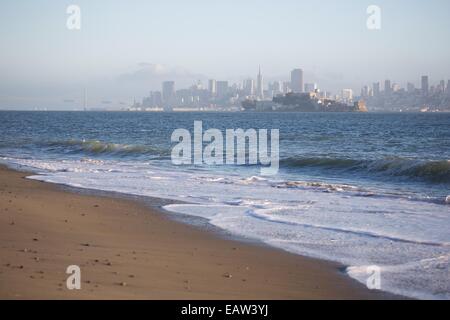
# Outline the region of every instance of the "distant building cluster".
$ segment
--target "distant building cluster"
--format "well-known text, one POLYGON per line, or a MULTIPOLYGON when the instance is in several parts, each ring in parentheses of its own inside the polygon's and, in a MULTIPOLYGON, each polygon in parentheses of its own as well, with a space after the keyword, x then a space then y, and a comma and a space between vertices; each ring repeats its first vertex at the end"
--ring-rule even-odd
POLYGON ((323 91, 319 89, 317 83, 304 83, 303 69, 295 69, 291 71, 291 81, 274 86, 276 83, 269 85, 270 100, 259 99, 259 94, 256 98, 249 96, 241 104, 244 111, 267 112, 276 111, 281 112, 285 111, 290 112, 366 112, 367 110, 364 101, 354 101, 352 89, 343 89, 340 95, 331 96, 329 92, 323 91))
POLYGON ((398 83, 393 83, 389 80, 384 80, 383 89, 379 81, 371 86, 364 86, 361 91, 361 98, 365 100, 368 107, 372 111, 415 112, 427 112, 450 111, 450 81, 441 80, 438 84, 430 86, 429 76, 421 76, 420 88, 416 88, 414 84, 410 82, 407 83, 406 88, 401 87, 398 83))
MULTIPOLYGON (((132 111, 175 111, 179 110, 188 111, 238 111, 242 110, 242 104, 246 101, 257 101, 263 104, 269 104, 273 101, 274 97, 291 93, 299 94, 308 93, 314 93, 314 95, 323 99, 331 99, 330 93, 320 90, 316 83, 304 83, 303 69, 295 69, 290 72, 290 81, 275 81, 268 83, 266 87, 260 67, 255 79, 249 78, 237 83, 230 84, 225 80, 220 80, 210 79, 205 87, 200 80, 189 88, 181 89, 176 89, 176 85, 174 81, 163 81, 161 91, 151 91, 149 95, 143 98, 142 102, 134 102, 132 106, 126 109, 132 111)), ((334 98, 351 104, 353 99, 353 93, 351 89, 345 89, 342 93, 342 100, 339 95, 334 98)))
POLYGON ((206 87, 200 80, 189 88, 177 89, 175 81, 163 81, 160 91, 153 91, 140 102, 135 102, 126 110, 133 111, 268 111, 274 110, 325 111, 380 111, 402 111, 406 112, 429 111, 450 111, 450 79, 446 84, 443 79, 436 85, 429 85, 429 77, 424 75, 421 79, 421 88, 416 88, 413 83, 408 83, 405 89, 398 84, 386 79, 383 86, 378 82, 362 88, 360 96, 356 96, 352 89, 343 89, 337 94, 333 95, 329 92, 321 90, 315 82, 304 82, 304 74, 302 69, 298 68, 292 70, 290 74, 290 81, 277 81, 269 82, 266 87, 260 67, 255 79, 249 78, 237 83, 230 84, 227 80, 209 79, 206 87))

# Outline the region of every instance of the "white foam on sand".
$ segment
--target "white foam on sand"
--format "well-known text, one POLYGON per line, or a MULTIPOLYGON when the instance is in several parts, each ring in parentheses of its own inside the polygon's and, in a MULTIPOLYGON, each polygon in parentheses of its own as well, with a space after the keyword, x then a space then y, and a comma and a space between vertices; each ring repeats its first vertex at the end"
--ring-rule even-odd
POLYGON ((236 235, 259 240, 273 246, 299 254, 339 262, 347 266, 347 274, 363 283, 367 282, 366 266, 377 265, 381 271, 381 289, 395 293, 420 298, 450 299, 450 209, 448 205, 375 195, 358 186, 336 185, 295 181, 279 181, 253 176, 246 177, 236 174, 217 174, 168 166, 156 166, 149 163, 139 162, 72 160, 59 161, 3 158, 3 162, 32 168, 39 174, 29 177, 38 180, 86 188, 186 201, 190 204, 175 204, 164 206, 168 211, 205 218, 212 224, 236 235))

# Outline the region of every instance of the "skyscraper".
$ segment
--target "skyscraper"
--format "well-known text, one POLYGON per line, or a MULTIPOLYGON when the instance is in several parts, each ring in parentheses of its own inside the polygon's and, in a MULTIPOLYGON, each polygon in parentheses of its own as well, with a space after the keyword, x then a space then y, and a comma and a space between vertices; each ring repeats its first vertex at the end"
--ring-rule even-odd
POLYGON ((374 97, 379 96, 380 92, 380 82, 375 82, 377 83, 373 83, 373 95, 376 96, 374 97))
POLYGON ((364 86, 361 90, 361 96, 364 97, 368 97, 372 94, 371 93, 369 86, 364 86))
POLYGON ((261 69, 259 66, 259 69, 257 77, 257 96, 259 99, 263 99, 264 97, 263 80, 263 78, 261 73, 261 69))
POLYGON ((162 95, 160 91, 154 91, 156 92, 152 92, 151 96, 152 100, 152 106, 158 106, 158 107, 162 106, 162 95))
POLYGON ((415 91, 415 87, 413 83, 408 82, 407 85, 407 92, 409 93, 413 93, 415 91))
POLYGON ((215 96, 217 92, 217 87, 216 80, 212 79, 211 78, 208 82, 208 89, 211 96, 215 96))
POLYGON ((385 94, 390 94, 392 89, 391 82, 390 80, 385 80, 385 83, 384 88, 385 94))
POLYGON ((292 92, 296 93, 300 93, 303 92, 304 83, 303 82, 303 70, 301 69, 295 69, 291 71, 291 88, 292 92))
POLYGON ((343 89, 342 92, 342 98, 345 103, 352 103, 353 99, 353 90, 351 89, 343 89))
POLYGON ((163 102, 166 103, 170 103, 170 102, 173 98, 175 94, 175 82, 173 81, 164 81, 162 84, 162 94, 163 102))
POLYGON ((429 83, 428 76, 422 76, 421 79, 421 86, 422 94, 427 95, 429 91, 429 83))
POLYGON ((246 95, 253 96, 254 94, 254 80, 252 79, 246 79, 245 81, 244 79, 244 84, 243 88, 245 92, 246 95))
POLYGON ((217 95, 220 99, 221 98, 225 97, 228 93, 228 81, 217 81, 217 95))
POLYGON ((445 86, 445 80, 441 80, 440 83, 440 88, 441 92, 445 92, 446 87, 445 86))

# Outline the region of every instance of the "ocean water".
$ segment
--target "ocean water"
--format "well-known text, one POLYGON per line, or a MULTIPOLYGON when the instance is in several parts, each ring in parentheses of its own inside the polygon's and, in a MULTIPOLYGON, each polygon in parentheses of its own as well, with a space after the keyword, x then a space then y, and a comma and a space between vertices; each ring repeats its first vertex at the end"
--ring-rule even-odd
POLYGON ((33 179, 85 188, 180 200, 184 203, 165 206, 167 210, 181 214, 205 218, 212 224, 233 234, 258 240, 295 253, 339 262, 347 266, 347 274, 365 284, 368 277, 367 266, 380 266, 382 290, 417 298, 450 299, 450 114, 262 113, 121 113, 85 112, 0 112, 0 161, 8 165, 34 170, 33 179), (280 170, 276 176, 260 176, 259 166, 173 166, 170 160, 172 130, 184 127, 193 133, 194 120, 202 120, 204 129, 280 129, 280 170))

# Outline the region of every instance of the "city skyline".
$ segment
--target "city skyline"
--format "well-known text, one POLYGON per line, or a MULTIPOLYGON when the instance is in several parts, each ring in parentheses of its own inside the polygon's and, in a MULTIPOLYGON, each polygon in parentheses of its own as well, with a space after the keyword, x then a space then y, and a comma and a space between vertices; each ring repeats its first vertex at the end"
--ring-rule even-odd
POLYGON ((150 91, 150 95, 143 98, 142 103, 135 100, 131 106, 121 110, 136 111, 162 111, 185 110, 193 111, 198 110, 211 111, 215 110, 226 111, 238 111, 249 108, 253 109, 274 110, 280 106, 275 101, 283 101, 282 97, 291 94, 298 95, 299 103, 304 104, 301 99, 307 99, 307 106, 312 100, 314 105, 319 106, 325 104, 336 105, 340 108, 351 107, 356 103, 365 110, 368 105, 371 111, 450 111, 450 80, 441 80, 435 84, 429 80, 429 76, 425 75, 420 77, 420 85, 417 89, 414 83, 408 81, 405 87, 388 79, 384 79, 384 89, 381 91, 381 82, 374 82, 370 85, 363 85, 359 94, 350 88, 343 88, 337 92, 332 93, 315 82, 309 82, 304 77, 302 68, 295 68, 290 73, 290 81, 275 81, 265 84, 261 66, 258 66, 258 72, 255 78, 247 78, 242 81, 233 83, 226 80, 208 79, 208 87, 204 86, 200 80, 186 88, 177 88, 174 81, 163 81, 161 90, 150 91))
MULTIPOLYGON (((293 68, 288 76, 281 79, 287 79, 291 81, 275 80, 265 82, 261 66, 259 64, 257 74, 254 78, 248 77, 243 80, 233 82, 228 80, 206 78, 205 84, 199 79, 187 86, 177 86, 177 82, 173 80, 165 80, 160 83, 160 88, 152 89, 138 96, 132 96, 128 102, 105 100, 96 103, 88 102, 87 88, 84 88, 81 96, 74 99, 65 99, 64 104, 71 103, 72 107, 67 110, 126 110, 133 111, 158 108, 167 112, 184 105, 189 106, 193 105, 202 109, 207 109, 209 105, 215 105, 215 103, 203 104, 199 97, 193 94, 191 90, 209 92, 209 98, 213 97, 217 100, 225 98, 236 98, 232 103, 224 104, 218 104, 223 110, 240 104, 245 100, 260 100, 271 101, 275 96, 290 93, 298 93, 302 94, 314 92, 318 93, 320 97, 351 104, 355 101, 362 100, 369 103, 380 102, 373 98, 383 95, 390 96, 394 93, 420 93, 425 96, 441 92, 450 95, 450 79, 433 80, 427 75, 423 75, 414 80, 407 80, 405 86, 389 79, 373 82, 368 85, 361 85, 360 90, 351 88, 342 88, 335 91, 328 90, 317 83, 304 78, 303 68, 293 68), (194 104, 185 103, 189 99, 194 104), (182 94, 181 103, 177 100, 182 94), (152 100, 154 104, 147 105, 152 100), (156 105, 153 101, 159 101, 156 105), (150 91, 150 96, 146 95, 150 91)), ((371 106, 371 111, 402 111, 402 109, 393 107, 385 109, 383 105, 371 106)), ((30 110, 63 110, 66 108, 43 108, 35 107, 30 110)), ((417 104, 424 101, 413 101, 417 104)), ((444 109, 450 109, 447 105, 444 109)))
MULTIPOLYGON (((178 82, 172 79, 171 75, 163 76, 164 80, 146 90, 141 91, 137 94, 119 99, 104 95, 95 99, 87 96, 88 87, 76 88, 76 95, 70 95, 62 97, 56 104, 56 108, 38 107, 36 103, 28 107, 17 109, 30 110, 47 109, 62 110, 66 109, 71 110, 79 110, 86 109, 88 103, 91 108, 98 109, 111 109, 123 108, 135 102, 145 98, 149 91, 165 91, 160 87, 165 83, 172 83, 174 90, 189 88, 194 85, 199 85, 210 88, 211 84, 210 81, 214 81, 213 85, 217 91, 217 86, 228 87, 239 86, 237 87, 244 89, 250 82, 253 93, 248 95, 254 95, 260 98, 264 98, 264 91, 271 90, 270 86, 275 86, 279 84, 281 93, 294 92, 308 92, 307 88, 313 87, 334 97, 345 95, 344 91, 352 91, 351 96, 354 97, 364 96, 363 91, 368 88, 371 93, 376 91, 375 85, 380 85, 379 92, 394 91, 398 91, 404 89, 409 92, 408 87, 421 88, 425 77, 428 83, 428 87, 437 87, 444 82, 445 91, 449 87, 450 81, 450 77, 442 79, 427 75, 416 76, 415 79, 407 79, 403 81, 399 81, 388 79, 362 82, 359 86, 351 87, 340 87, 332 86, 334 90, 322 86, 321 83, 316 82, 314 77, 309 78, 305 75, 304 68, 294 68, 284 76, 276 77, 272 76, 266 77, 261 75, 261 90, 258 89, 258 76, 261 71, 262 66, 258 65, 258 75, 253 77, 249 76, 235 77, 239 80, 213 79, 205 75, 198 75, 194 76, 187 81, 178 82), (292 90, 291 85, 293 78, 293 72, 301 72, 299 81, 301 90, 292 90), (68 106, 71 102, 72 106, 68 106)), ((15 109, 14 106, 4 106, 0 105, 0 110, 15 109)), ((158 66, 152 65, 152 68, 158 69, 158 66)))

